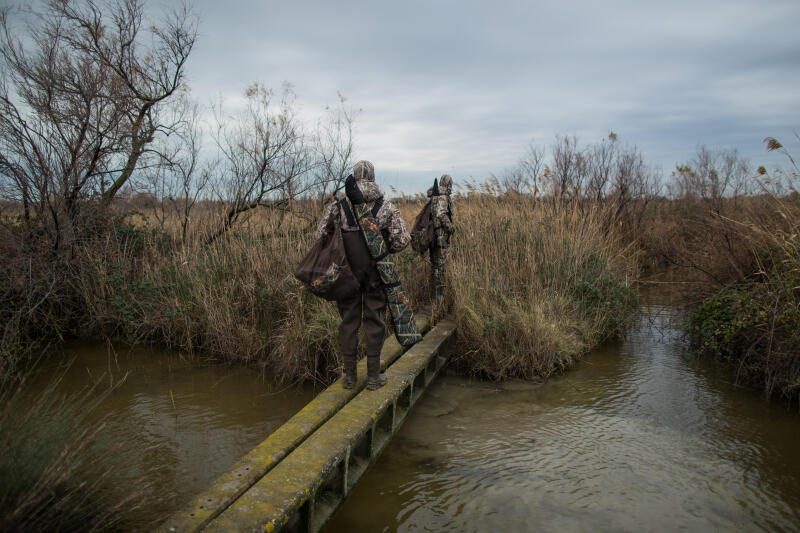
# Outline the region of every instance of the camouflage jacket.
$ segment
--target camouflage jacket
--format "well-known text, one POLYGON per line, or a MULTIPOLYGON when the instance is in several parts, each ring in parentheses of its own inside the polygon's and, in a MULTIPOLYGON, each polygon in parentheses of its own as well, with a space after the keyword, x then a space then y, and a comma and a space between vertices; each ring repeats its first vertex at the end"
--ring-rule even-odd
POLYGON ((449 234, 453 233, 454 225, 452 219, 452 206, 450 197, 446 195, 431 196, 431 214, 435 228, 442 228, 449 234))
MULTIPOLYGON (((396 253, 404 249, 409 243, 411 238, 404 221, 398 209, 389 201, 384 201, 375 218, 379 229, 384 234, 390 253, 396 253)), ((325 235, 330 223, 337 225, 345 232, 352 231, 359 231, 359 226, 349 226, 338 200, 327 206, 315 234, 315 238, 318 239, 325 235)), ((375 182, 364 180, 358 180, 357 184, 363 195, 370 209, 374 206, 374 202, 384 196, 375 182)))
POLYGON ((437 230, 443 229, 447 237, 453 233, 454 227, 452 215, 452 202, 450 196, 452 189, 452 179, 448 174, 442 175, 437 186, 438 194, 434 196, 434 187, 428 188, 427 195, 431 200, 431 215, 433 220, 434 228, 437 230))

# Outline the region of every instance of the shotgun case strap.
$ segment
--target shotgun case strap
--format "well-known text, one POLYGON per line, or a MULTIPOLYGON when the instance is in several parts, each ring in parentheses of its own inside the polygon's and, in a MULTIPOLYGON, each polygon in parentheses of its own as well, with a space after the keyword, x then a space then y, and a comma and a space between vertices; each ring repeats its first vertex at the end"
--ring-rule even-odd
POLYGON ((413 345, 422 338, 413 315, 410 303, 397 273, 393 259, 389 256, 386 244, 373 216, 371 211, 366 204, 359 204, 353 206, 370 254, 373 258, 380 277, 392 318, 396 338, 401 345, 405 347, 413 345))

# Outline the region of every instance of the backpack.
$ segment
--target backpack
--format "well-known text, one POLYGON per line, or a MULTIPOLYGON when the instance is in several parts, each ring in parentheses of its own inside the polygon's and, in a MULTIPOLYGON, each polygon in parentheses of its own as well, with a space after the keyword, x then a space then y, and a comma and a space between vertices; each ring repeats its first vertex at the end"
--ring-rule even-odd
POLYGON ((434 233, 434 225, 432 217, 431 208, 432 201, 430 199, 425 205, 420 213, 416 217, 411 233, 411 244, 413 249, 419 253, 424 255, 429 249, 433 243, 434 233))
POLYGON ((327 300, 344 300, 354 296, 361 290, 359 281, 349 265, 346 254, 341 229, 338 225, 334 224, 333 230, 317 241, 312 248, 300 263, 294 274, 296 278, 309 288, 312 293, 327 300))

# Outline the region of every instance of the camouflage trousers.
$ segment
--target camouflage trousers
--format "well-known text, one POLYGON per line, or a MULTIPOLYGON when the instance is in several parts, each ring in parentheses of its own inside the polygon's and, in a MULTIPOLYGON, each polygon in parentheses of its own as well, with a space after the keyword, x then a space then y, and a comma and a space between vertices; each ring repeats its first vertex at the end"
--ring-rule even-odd
POLYGON ((431 291, 433 299, 442 299, 444 295, 444 290, 446 274, 446 266, 449 248, 442 248, 436 247, 431 249, 430 253, 431 267, 431 291))
POLYGON ((360 292, 353 298, 342 301, 337 301, 337 307, 342 320, 339 327, 339 338, 342 354, 348 355, 356 353, 358 345, 358 330, 361 325, 363 316, 364 331, 366 338, 366 353, 370 355, 379 354, 383 346, 386 330, 384 318, 387 302, 384 292, 381 288, 372 288, 360 292))

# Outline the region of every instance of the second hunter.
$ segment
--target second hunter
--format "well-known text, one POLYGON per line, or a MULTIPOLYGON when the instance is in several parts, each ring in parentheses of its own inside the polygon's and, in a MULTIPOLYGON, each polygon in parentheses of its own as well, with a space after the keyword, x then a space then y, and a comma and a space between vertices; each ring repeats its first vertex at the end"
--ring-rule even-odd
POLYGON ((434 184, 426 193, 431 199, 431 218, 434 229, 433 239, 430 252, 431 268, 431 290, 434 301, 439 302, 443 301, 446 272, 446 268, 451 236, 454 230, 451 195, 452 191, 452 177, 444 173, 438 181, 434 180, 434 184))

